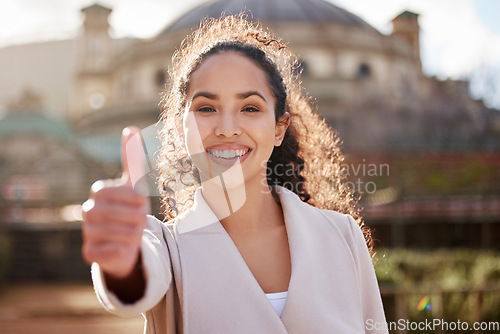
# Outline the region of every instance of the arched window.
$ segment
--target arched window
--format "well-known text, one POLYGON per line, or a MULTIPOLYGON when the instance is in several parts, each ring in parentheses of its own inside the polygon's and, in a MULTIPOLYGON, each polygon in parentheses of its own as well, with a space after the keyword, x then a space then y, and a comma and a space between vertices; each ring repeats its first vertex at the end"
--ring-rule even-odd
POLYGON ((363 63, 359 66, 358 71, 358 79, 362 79, 369 78, 371 75, 371 71, 370 66, 365 63, 363 63))
POLYGON ((166 80, 167 78, 165 70, 161 69, 156 72, 154 80, 155 80, 155 84, 157 88, 161 89, 165 88, 166 80))

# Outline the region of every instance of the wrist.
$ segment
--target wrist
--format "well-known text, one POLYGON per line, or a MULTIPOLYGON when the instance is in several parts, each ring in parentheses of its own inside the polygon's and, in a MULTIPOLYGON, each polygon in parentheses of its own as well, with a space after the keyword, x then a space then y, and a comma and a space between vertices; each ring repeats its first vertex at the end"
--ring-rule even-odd
POLYGON ((122 277, 114 275, 104 272, 104 278, 108 290, 117 296, 123 303, 132 303, 140 299, 144 295, 146 283, 145 282, 145 276, 143 271, 142 258, 141 254, 139 252, 135 265, 130 272, 122 277))

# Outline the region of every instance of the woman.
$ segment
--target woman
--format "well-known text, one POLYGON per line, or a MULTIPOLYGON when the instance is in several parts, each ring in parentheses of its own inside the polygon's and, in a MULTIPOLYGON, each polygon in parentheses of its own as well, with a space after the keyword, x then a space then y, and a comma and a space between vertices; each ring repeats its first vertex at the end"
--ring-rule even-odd
POLYGON ((174 58, 169 89, 163 100, 164 105, 160 173, 162 198, 168 223, 163 224, 151 216, 146 216, 148 205, 146 198, 134 191, 134 185, 141 175, 141 143, 136 141, 138 129, 124 129, 122 152, 124 172, 122 180, 96 182, 92 188, 90 198, 84 205, 83 256, 92 267, 92 277, 99 300, 109 310, 123 316, 145 315, 145 333, 353 333, 376 332, 386 324, 379 292, 370 257, 371 237, 358 215, 352 193, 342 185, 341 156, 336 137, 324 122, 314 113, 295 73, 296 59, 281 41, 240 16, 230 16, 217 20, 207 21, 184 42, 174 58))

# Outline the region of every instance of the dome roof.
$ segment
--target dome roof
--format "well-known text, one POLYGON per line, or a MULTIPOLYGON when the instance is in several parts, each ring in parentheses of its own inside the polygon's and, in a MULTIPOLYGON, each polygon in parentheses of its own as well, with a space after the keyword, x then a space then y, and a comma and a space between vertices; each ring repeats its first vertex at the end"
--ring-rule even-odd
POLYGON ((62 140, 69 140, 71 133, 69 129, 61 122, 38 113, 26 112, 19 112, 17 113, 10 113, 0 120, 0 137, 31 135, 38 135, 46 137, 55 137, 62 140))
POLYGON ((335 5, 324 0, 215 0, 202 4, 182 15, 172 23, 165 28, 159 35, 163 35, 176 30, 198 26, 201 20, 206 17, 218 18, 224 13, 229 15, 241 13, 241 11, 250 12, 254 19, 263 22, 296 22, 319 23, 334 23, 368 29, 375 30, 374 28, 359 17, 335 5))

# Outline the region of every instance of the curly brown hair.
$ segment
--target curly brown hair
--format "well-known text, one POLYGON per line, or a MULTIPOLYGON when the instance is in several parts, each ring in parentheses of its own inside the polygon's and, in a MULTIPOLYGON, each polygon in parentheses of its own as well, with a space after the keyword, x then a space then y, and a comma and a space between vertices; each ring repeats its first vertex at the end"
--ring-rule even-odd
POLYGON ((305 93, 301 85, 298 59, 284 43, 270 31, 263 29, 261 24, 250 21, 245 14, 224 16, 219 19, 205 19, 197 30, 185 39, 174 55, 172 65, 168 71, 170 79, 167 88, 162 97, 162 114, 163 128, 159 135, 162 145, 159 156, 160 192, 166 221, 172 219, 192 206, 194 190, 200 186, 200 176, 185 148, 178 127, 182 119, 190 77, 204 59, 219 52, 228 51, 241 53, 251 59, 266 73, 270 87, 276 99, 276 122, 287 111, 290 115, 290 122, 281 146, 275 147, 267 164, 267 177, 268 185, 281 185, 296 193, 303 201, 322 209, 328 209, 351 215, 355 219, 362 230, 369 250, 373 249, 371 231, 364 223, 360 215, 360 208, 353 191, 346 186, 342 165, 344 158, 340 149, 341 142, 337 135, 316 112, 310 97, 305 93))

